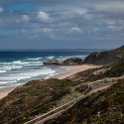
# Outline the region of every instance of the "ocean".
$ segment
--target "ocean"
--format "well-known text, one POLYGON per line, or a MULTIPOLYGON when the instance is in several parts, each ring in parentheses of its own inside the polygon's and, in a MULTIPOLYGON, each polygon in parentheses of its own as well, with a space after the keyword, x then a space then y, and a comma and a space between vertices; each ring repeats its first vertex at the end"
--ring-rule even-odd
POLYGON ((57 59, 61 61, 68 58, 73 57, 79 57, 84 59, 86 56, 92 52, 92 50, 64 50, 44 50, 40 51, 1 51, 0 54, 0 88, 8 87, 10 86, 19 85, 27 82, 28 81, 36 79, 43 79, 51 77, 65 72, 68 69, 56 66, 49 66, 43 65, 43 62, 48 60, 51 59, 57 59))

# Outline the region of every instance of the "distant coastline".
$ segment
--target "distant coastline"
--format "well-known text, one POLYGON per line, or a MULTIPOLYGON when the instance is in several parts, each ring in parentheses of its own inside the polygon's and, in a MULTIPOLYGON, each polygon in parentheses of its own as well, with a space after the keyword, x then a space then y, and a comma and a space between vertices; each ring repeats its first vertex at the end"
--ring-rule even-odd
POLYGON ((66 48, 68 49, 65 48, 61 49, 63 48, 59 49, 53 49, 49 48, 51 49, 4 49, 6 50, 2 49, 4 50, 0 49, 0 52, 42 52, 40 51, 45 52, 50 52, 48 51, 55 52, 59 52, 57 51, 64 52, 70 52, 68 51, 73 52, 82 52, 87 51, 88 52, 101 51, 109 50, 112 48, 100 48, 102 49, 98 48, 93 48, 95 49, 91 48, 71 48, 73 49, 69 48, 71 49, 66 48))

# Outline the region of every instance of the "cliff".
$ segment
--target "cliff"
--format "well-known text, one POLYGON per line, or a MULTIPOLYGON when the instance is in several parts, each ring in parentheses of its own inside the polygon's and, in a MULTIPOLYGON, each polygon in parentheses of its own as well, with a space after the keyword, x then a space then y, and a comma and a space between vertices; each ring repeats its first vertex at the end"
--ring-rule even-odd
POLYGON ((121 47, 113 50, 102 52, 94 52, 90 54, 90 55, 86 57, 83 63, 88 64, 95 64, 99 65, 108 64, 114 63, 119 61, 124 60, 124 46, 121 47))

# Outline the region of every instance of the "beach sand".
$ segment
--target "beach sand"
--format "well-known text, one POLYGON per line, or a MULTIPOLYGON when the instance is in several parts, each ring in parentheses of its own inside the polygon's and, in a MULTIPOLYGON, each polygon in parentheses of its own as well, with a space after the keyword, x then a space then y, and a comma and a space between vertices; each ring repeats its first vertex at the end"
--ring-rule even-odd
POLYGON ((54 77, 58 79, 63 79, 73 75, 79 72, 87 70, 88 69, 101 67, 100 66, 85 64, 83 65, 69 66, 63 66, 63 68, 67 68, 68 70, 68 71, 62 74, 55 76, 54 77))
MULTIPOLYGON (((63 66, 63 68, 67 68, 68 70, 68 71, 62 74, 54 76, 53 78, 63 79, 68 77, 79 72, 84 71, 88 69, 100 67, 95 65, 90 65, 84 64, 84 65, 70 66, 63 66)), ((11 87, 0 89, 0 99, 1 99, 6 96, 9 94, 7 93, 9 93, 17 87, 19 86, 14 86, 12 87, 11 87)))
POLYGON ((18 86, 11 86, 13 87, 1 88, 0 91, 0 99, 8 95, 8 93, 9 93, 17 87, 18 86))

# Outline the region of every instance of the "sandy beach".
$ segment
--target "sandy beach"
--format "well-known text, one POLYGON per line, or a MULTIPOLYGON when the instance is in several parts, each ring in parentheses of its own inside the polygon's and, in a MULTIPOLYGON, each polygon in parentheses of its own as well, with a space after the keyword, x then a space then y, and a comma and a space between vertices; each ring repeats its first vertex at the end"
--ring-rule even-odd
MULTIPOLYGON (((68 71, 62 74, 55 76, 54 77, 54 78, 63 79, 68 77, 79 72, 84 71, 88 69, 95 68, 99 67, 100 66, 92 65, 88 65, 84 64, 86 65, 71 66, 63 66, 63 68, 68 68, 68 71)), ((1 99, 6 96, 9 94, 7 93, 9 93, 17 87, 19 86, 14 86, 12 87, 11 87, 0 89, 0 99, 1 99)))
POLYGON ((64 66, 64 68, 68 68, 68 71, 62 74, 55 76, 54 77, 59 79, 63 79, 75 74, 79 72, 87 70, 88 69, 101 67, 99 66, 86 64, 82 65, 70 66, 64 66))
POLYGON ((0 91, 0 99, 8 95, 8 93, 9 93, 17 87, 18 86, 11 86, 13 87, 1 88, 0 91))

